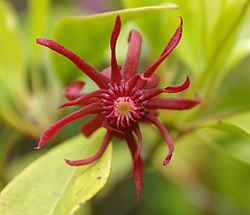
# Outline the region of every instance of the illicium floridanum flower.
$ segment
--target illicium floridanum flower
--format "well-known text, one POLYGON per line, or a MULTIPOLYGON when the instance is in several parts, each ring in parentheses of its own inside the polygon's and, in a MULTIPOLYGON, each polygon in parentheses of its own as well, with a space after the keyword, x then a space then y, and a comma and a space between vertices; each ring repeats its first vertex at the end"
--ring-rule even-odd
POLYGON ((123 66, 118 65, 116 58, 116 45, 120 30, 121 24, 120 17, 117 16, 110 41, 111 53, 111 66, 100 72, 87 63, 76 54, 52 40, 41 38, 37 38, 37 43, 47 47, 64 56, 70 60, 91 79, 96 83, 99 89, 89 93, 80 93, 85 83, 80 81, 73 83, 65 89, 64 94, 70 101, 62 104, 60 108, 71 106, 82 106, 84 107, 76 111, 56 122, 45 131, 41 137, 37 149, 40 149, 60 128, 73 121, 94 113, 96 115, 81 127, 81 131, 85 136, 89 136, 100 127, 105 127, 107 131, 102 144, 97 153, 91 157, 86 159, 73 161, 69 160, 65 160, 68 165, 75 166, 87 165, 97 160, 103 153, 114 136, 126 140, 132 156, 134 168, 133 174, 137 191, 137 198, 139 199, 141 195, 143 182, 143 164, 140 156, 143 140, 139 124, 140 122, 153 123, 162 133, 168 145, 169 151, 163 162, 164 167, 169 163, 174 149, 173 143, 165 127, 157 118, 157 109, 161 109, 180 110, 189 109, 197 105, 200 101, 199 96, 193 100, 181 98, 159 98, 158 95, 162 93, 178 93, 188 88, 190 82, 188 76, 182 85, 178 86, 169 86, 165 88, 157 88, 158 78, 154 73, 157 68, 175 48, 181 39, 183 22, 181 16, 179 26, 157 61, 152 64, 142 73, 137 72, 138 63, 140 56, 142 39, 139 33, 135 30, 131 31, 129 37, 129 45, 126 59, 123 66), (138 139, 138 145, 135 139, 135 135, 138 139))

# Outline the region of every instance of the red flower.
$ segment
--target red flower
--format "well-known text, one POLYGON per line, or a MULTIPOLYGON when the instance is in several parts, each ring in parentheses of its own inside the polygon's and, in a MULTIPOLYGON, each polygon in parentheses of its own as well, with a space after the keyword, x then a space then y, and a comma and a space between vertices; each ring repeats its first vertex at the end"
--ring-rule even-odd
POLYGON ((182 28, 183 22, 181 16, 179 26, 161 55, 157 61, 151 65, 143 73, 137 73, 137 68, 141 50, 142 39, 139 33, 135 30, 131 31, 129 37, 129 45, 126 60, 123 66, 118 65, 116 58, 116 44, 120 31, 121 24, 119 15, 117 17, 110 41, 111 53, 111 66, 100 72, 87 63, 74 53, 52 40, 41 38, 37 39, 37 43, 47 47, 66 57, 70 60, 91 79, 98 85, 99 89, 90 93, 80 93, 85 83, 83 82, 74 82, 64 90, 64 94, 70 101, 61 105, 60 108, 77 105, 84 107, 63 118, 55 123, 46 130, 41 137, 37 149, 40 149, 60 128, 73 121, 90 114, 97 114, 93 118, 88 121, 81 127, 81 131, 85 136, 89 136, 100 127, 104 126, 107 130, 101 147, 95 155, 86 159, 73 161, 69 160, 65 160, 68 165, 77 166, 89 164, 97 160, 103 153, 114 136, 125 139, 132 154, 134 167, 134 176, 138 200, 141 196, 143 181, 143 165, 140 156, 143 140, 139 125, 139 122, 149 122, 154 124, 162 133, 168 145, 169 151, 163 163, 165 167, 170 161, 174 148, 173 143, 165 127, 157 118, 157 109, 163 109, 180 110, 189 109, 197 105, 200 101, 199 96, 192 100, 180 98, 158 98, 157 96, 162 93, 178 93, 188 88, 190 83, 188 76, 183 84, 179 86, 171 86, 164 88, 157 88, 158 80, 157 76, 153 74, 157 68, 173 50, 179 42, 182 34, 182 28), (137 146, 134 134, 138 139, 138 146, 137 146))

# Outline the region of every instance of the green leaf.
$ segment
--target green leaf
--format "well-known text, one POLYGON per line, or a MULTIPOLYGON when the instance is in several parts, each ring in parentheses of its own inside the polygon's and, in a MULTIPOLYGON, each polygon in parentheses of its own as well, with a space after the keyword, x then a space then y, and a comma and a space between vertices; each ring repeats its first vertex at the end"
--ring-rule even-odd
MULTIPOLYGON (((205 89, 208 96, 214 86, 218 91, 219 85, 218 83, 216 87, 214 83, 220 75, 221 81, 227 75, 226 68, 227 64, 225 59, 230 60, 228 59, 234 50, 234 46, 239 40, 238 36, 239 36, 243 21, 249 7, 250 1, 248 0, 238 2, 236 1, 228 1, 224 1, 216 3, 212 8, 214 12, 214 7, 218 7, 218 13, 216 13, 216 18, 213 22, 208 25, 205 42, 205 62, 203 70, 201 74, 197 83, 197 89, 201 87, 205 89), (218 72, 220 74, 218 77, 218 72)), ((211 16, 207 9, 211 2, 212 1, 205 1, 205 12, 207 16, 206 20, 208 24, 211 16)), ((244 53, 247 54, 247 52, 244 53)))
MULTIPOLYGON (((1 52, 0 65, 0 81, 2 80, 10 82, 9 77, 14 77, 19 79, 23 78, 24 66, 25 61, 24 56, 24 47, 21 42, 21 33, 19 30, 18 21, 16 15, 9 4, 5 1, 0 1, 0 24, 1 28, 0 32, 0 48, 1 52)), ((16 87, 16 81, 15 84, 16 87)))
POLYGON ((10 97, 16 97, 12 100, 15 104, 17 109, 23 106, 23 101, 25 100, 26 90, 26 86, 24 85, 25 73, 25 60, 26 62, 24 48, 25 47, 22 43, 21 38, 21 32, 18 24, 18 20, 16 15, 14 11, 10 5, 5 1, 0 1, 0 48, 1 52, 0 63, 0 91, 6 94, 10 97), (13 90, 13 86, 15 86, 15 90, 13 90))
MULTIPOLYGON (((45 34, 48 27, 50 11, 50 0, 45 0, 40 2, 38 1, 34 1, 30 0, 28 1, 29 9, 29 28, 31 36, 31 40, 33 45, 33 48, 37 49, 38 47, 36 43, 35 44, 35 39, 40 36, 45 34)), ((30 56, 33 58, 34 58, 34 56, 30 56)))
POLYGON ((79 136, 65 142, 56 147, 34 162, 29 166, 11 182, 6 187, 2 192, 0 196, 0 214, 3 215, 28 214, 44 215, 45 214, 55 215, 62 214, 72 214, 82 205, 96 194, 106 183, 110 172, 111 164, 111 144, 100 159, 91 165, 77 167, 73 167, 66 165, 63 159, 80 159, 88 157, 94 154, 99 148, 102 141, 101 139, 104 134, 104 130, 102 128, 100 131, 95 133, 91 138, 87 139, 79 136))
MULTIPOLYGON (((171 2, 175 3, 179 6, 179 10, 174 11, 174 15, 181 16, 183 17, 184 25, 183 36, 174 53, 178 54, 182 61, 186 64, 190 71, 197 75, 199 74, 203 66, 204 62, 204 49, 202 48, 204 45, 204 37, 205 27, 203 23, 205 18, 203 8, 203 0, 199 1, 193 0, 185 1, 187 0, 172 0, 171 2), (199 19, 196 18, 199 17, 199 19)), ((176 19, 167 17, 169 14, 166 13, 164 18, 154 20, 154 22, 150 24, 154 27, 154 32, 148 25, 147 33, 151 31, 152 38, 150 34, 152 46, 159 46, 160 42, 165 41, 166 46, 166 33, 171 27, 170 35, 172 35, 176 27, 176 19), (156 28, 157 32, 155 34, 155 26, 160 26, 160 30, 156 28)), ((149 0, 141 1, 127 0, 123 0, 125 7, 130 7, 148 6, 154 4, 161 4, 165 3, 165 0, 149 0)), ((162 43, 161 45, 161 49, 164 47, 162 43)), ((146 24, 149 22, 145 22, 145 26, 146 24)))
MULTIPOLYGON (((178 6, 171 4, 167 4, 162 6, 154 6, 137 8, 122 10, 95 15, 83 17, 69 17, 63 20, 57 24, 53 33, 52 34, 52 38, 66 47, 70 49, 76 53, 80 56, 86 61, 96 67, 102 65, 102 69, 104 69, 103 64, 104 63, 103 56, 105 51, 109 44, 109 40, 112 30, 114 24, 115 18, 118 14, 121 16, 122 24, 124 25, 128 22, 133 20, 142 19, 146 20, 152 16, 156 16, 162 12, 166 12, 167 10, 176 8, 178 6)), ((71 81, 79 75, 79 71, 75 71, 76 67, 68 60, 61 56, 57 54, 52 54, 52 61, 58 76, 65 84, 71 81)))
POLYGON ((209 127, 218 129, 232 133, 243 137, 246 138, 250 139, 250 112, 247 112, 245 113, 238 114, 236 115, 222 120, 214 121, 200 127, 209 127))

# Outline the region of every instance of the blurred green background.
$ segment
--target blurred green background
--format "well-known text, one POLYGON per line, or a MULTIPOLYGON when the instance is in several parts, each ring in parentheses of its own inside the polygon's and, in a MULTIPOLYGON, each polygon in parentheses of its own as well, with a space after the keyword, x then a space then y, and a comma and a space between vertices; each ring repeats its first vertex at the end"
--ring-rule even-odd
MULTIPOLYGON (((60 142, 66 141, 64 145, 84 141, 75 149, 68 148, 68 153, 79 158, 79 150, 84 151, 88 146, 87 142, 101 142, 103 137, 101 130, 93 140, 69 139, 79 134, 80 120, 66 127, 41 151, 34 150, 43 131, 54 122, 75 109, 57 110, 58 105, 64 101, 62 89, 75 80, 83 80, 87 82, 85 91, 92 91, 96 87, 66 59, 35 44, 36 37, 53 38, 78 54, 91 64, 100 70, 109 65, 109 39, 116 14, 121 14, 122 30, 117 49, 118 60, 121 65, 126 55, 128 33, 134 27, 142 34, 143 40, 141 61, 139 67, 140 72, 158 57, 178 25, 177 15, 182 16, 184 21, 183 38, 177 48, 157 71, 161 79, 160 86, 166 86, 180 83, 187 73, 191 79, 191 87, 181 97, 193 98, 197 94, 201 95, 202 104, 193 110, 185 112, 171 111, 162 111, 159 116, 173 138, 176 148, 170 166, 162 167, 162 161, 166 152, 166 146, 161 134, 153 126, 143 125, 144 144, 142 152, 145 168, 145 181, 141 202, 135 203, 136 193, 131 175, 132 163, 125 141, 117 140, 113 141, 111 174, 105 187, 99 192, 100 188, 89 197, 85 197, 86 202, 73 214, 83 214, 103 215, 116 213, 122 215, 184 215, 250 215, 250 83, 250 0, 174 0, 170 2, 162 0, 70 0, 45 0, 41 1, 29 0, 0 0, 0 188, 0 210, 1 214, 68 214, 55 205, 68 204, 68 199, 72 200, 73 209, 78 203, 67 192, 51 200, 56 210, 51 205, 41 211, 35 206, 46 204, 46 195, 57 182, 48 179, 46 184, 36 183, 36 174, 43 170, 45 179, 51 161, 65 165, 59 151, 60 142), (45 187, 41 199, 36 203, 37 193, 32 189, 37 186, 45 187), (54 147, 54 153, 58 152, 58 157, 45 153, 54 147), (40 157, 48 162, 42 165, 35 160, 40 157), (17 186, 25 188, 23 192, 17 192, 17 186), (30 175, 34 175, 35 181, 28 180, 30 175), (10 209, 4 209, 5 205, 9 205, 10 209), (22 207, 20 202, 27 202, 22 207), (25 168, 31 164, 33 168, 25 168)), ((104 174, 109 175, 109 165, 111 158, 108 153, 97 165, 108 164, 104 174)), ((80 186, 85 186, 91 178, 84 178, 80 186)), ((71 187, 63 182, 58 183, 62 189, 71 187)), ((66 174, 62 168, 56 177, 66 174)), ((96 150, 99 146, 93 146, 90 152, 96 150)), ((94 165, 89 174, 94 173, 94 165)))

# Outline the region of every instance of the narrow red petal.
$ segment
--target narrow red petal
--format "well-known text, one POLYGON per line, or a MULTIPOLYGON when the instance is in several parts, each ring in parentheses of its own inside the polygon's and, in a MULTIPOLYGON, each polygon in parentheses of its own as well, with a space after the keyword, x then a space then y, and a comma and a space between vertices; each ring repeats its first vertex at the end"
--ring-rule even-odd
POLYGON ((140 35, 136 30, 132 30, 130 33, 129 38, 128 40, 129 44, 127 55, 124 66, 122 68, 121 73, 123 77, 124 80, 128 80, 137 73, 137 68, 140 56, 141 50, 142 39, 140 35))
POLYGON ((64 103, 59 106, 58 108, 62 108, 76 105, 87 105, 93 103, 93 101, 97 101, 99 100, 95 98, 100 98, 101 96, 102 90, 97 90, 92 92, 84 94, 83 94, 79 97, 74 100, 67 102, 64 103))
POLYGON ((52 125, 44 132, 40 138, 40 140, 36 149, 40 149, 44 145, 52 138, 57 131, 69 123, 73 121, 83 117, 89 114, 92 114, 97 113, 101 111, 101 108, 99 104, 97 103, 93 103, 88 106, 77 111, 72 113, 69 115, 61 119, 52 125))
POLYGON ((143 89, 142 88, 146 89, 150 89, 151 88, 156 87, 159 81, 159 80, 158 76, 153 74, 151 77, 144 77, 143 74, 137 74, 135 75, 131 78, 130 78, 128 82, 131 90, 134 86, 135 87, 139 89, 143 89))
POLYGON ((162 109, 179 110, 183 110, 192 108, 200 103, 200 101, 201 101, 199 96, 196 96, 195 99, 191 100, 193 99, 175 98, 156 98, 149 101, 148 106, 151 109, 162 109))
POLYGON ((163 135, 167 143, 169 150, 169 151, 166 157, 163 162, 164 167, 165 166, 170 162, 172 155, 172 154, 174 150, 174 145, 172 140, 169 134, 168 133, 168 132, 164 126, 153 114, 149 113, 145 116, 145 120, 146 119, 150 121, 154 124, 155 124, 155 126, 159 128, 159 129, 163 135))
POLYGON ((160 88, 153 88, 144 90, 144 100, 146 100, 154 97, 164 92, 169 93, 177 93, 182 91, 188 88, 190 83, 188 75, 185 81, 182 85, 178 86, 171 86, 164 88, 166 89, 160 88))
POLYGON ((111 132, 107 132, 104 138, 103 143, 99 150, 98 150, 96 154, 91 157, 81 160, 77 160, 73 161, 65 159, 65 161, 68 165, 73 166, 80 166, 90 164, 94 162, 95 161, 100 158, 106 149, 112 138, 112 134, 111 132))
POLYGON ((81 90, 82 90, 85 84, 85 82, 81 81, 77 81, 72 83, 64 89, 64 95, 69 101, 70 99, 70 101, 75 99, 81 96, 82 96, 81 90))
MULTIPOLYGON (((139 155, 137 162, 133 162, 134 166, 133 174, 134 176, 135 184, 137 192, 137 201, 139 201, 141 197, 143 184, 143 164, 141 159, 139 155)), ((137 151, 137 148, 135 140, 131 132, 127 132, 126 135, 126 140, 128 144, 131 154, 133 158, 134 161, 135 159, 135 155, 137 151)))
POLYGON ((180 40, 182 35, 182 31, 183 21, 181 17, 179 17, 180 19, 181 20, 179 25, 174 34, 170 40, 167 46, 164 50, 159 59, 145 70, 143 73, 144 77, 150 77, 158 67, 168 56, 173 50, 176 47, 180 40))
POLYGON ((101 114, 99 114, 97 115, 93 118, 89 120, 81 126, 81 129, 80 129, 83 134, 87 137, 91 136, 91 134, 97 130, 97 129, 101 127, 103 122, 103 118, 101 114))
POLYGON ((109 88, 108 87, 108 79, 100 72, 87 63, 77 55, 68 49, 64 47, 58 43, 52 40, 47 39, 43 38, 39 38, 35 41, 39 44, 49 48, 54 51, 64 56, 70 60, 82 71, 97 84, 100 88, 105 89, 109 88))
POLYGON ((171 93, 177 93, 185 90, 189 87, 190 83, 190 80, 188 76, 186 76, 186 79, 182 85, 178 86, 172 86, 166 87, 164 92, 171 93))
POLYGON ((144 89, 148 89, 153 88, 157 86, 160 80, 159 76, 155 74, 154 74, 149 78, 148 79, 148 80, 144 88, 144 89))
POLYGON ((112 82, 117 83, 121 80, 121 76, 119 67, 117 63, 116 54, 116 45, 118 37, 120 33, 121 25, 121 21, 119 16, 117 16, 116 19, 114 28, 110 39, 111 55, 111 76, 112 82))
POLYGON ((120 137, 124 137, 125 135, 123 131, 116 128, 115 128, 109 124, 108 120, 105 120, 102 125, 102 126, 108 130, 113 132, 116 136, 120 137))
POLYGON ((164 92, 164 89, 160 88, 151 88, 153 89, 148 89, 144 90, 144 100, 147 100, 152 98, 164 92))
POLYGON ((139 141, 138 147, 135 154, 134 159, 135 165, 137 165, 136 163, 138 162, 138 158, 139 158, 143 143, 143 140, 141 132, 138 124, 137 123, 134 127, 134 131, 137 137, 138 137, 138 141, 139 141))

